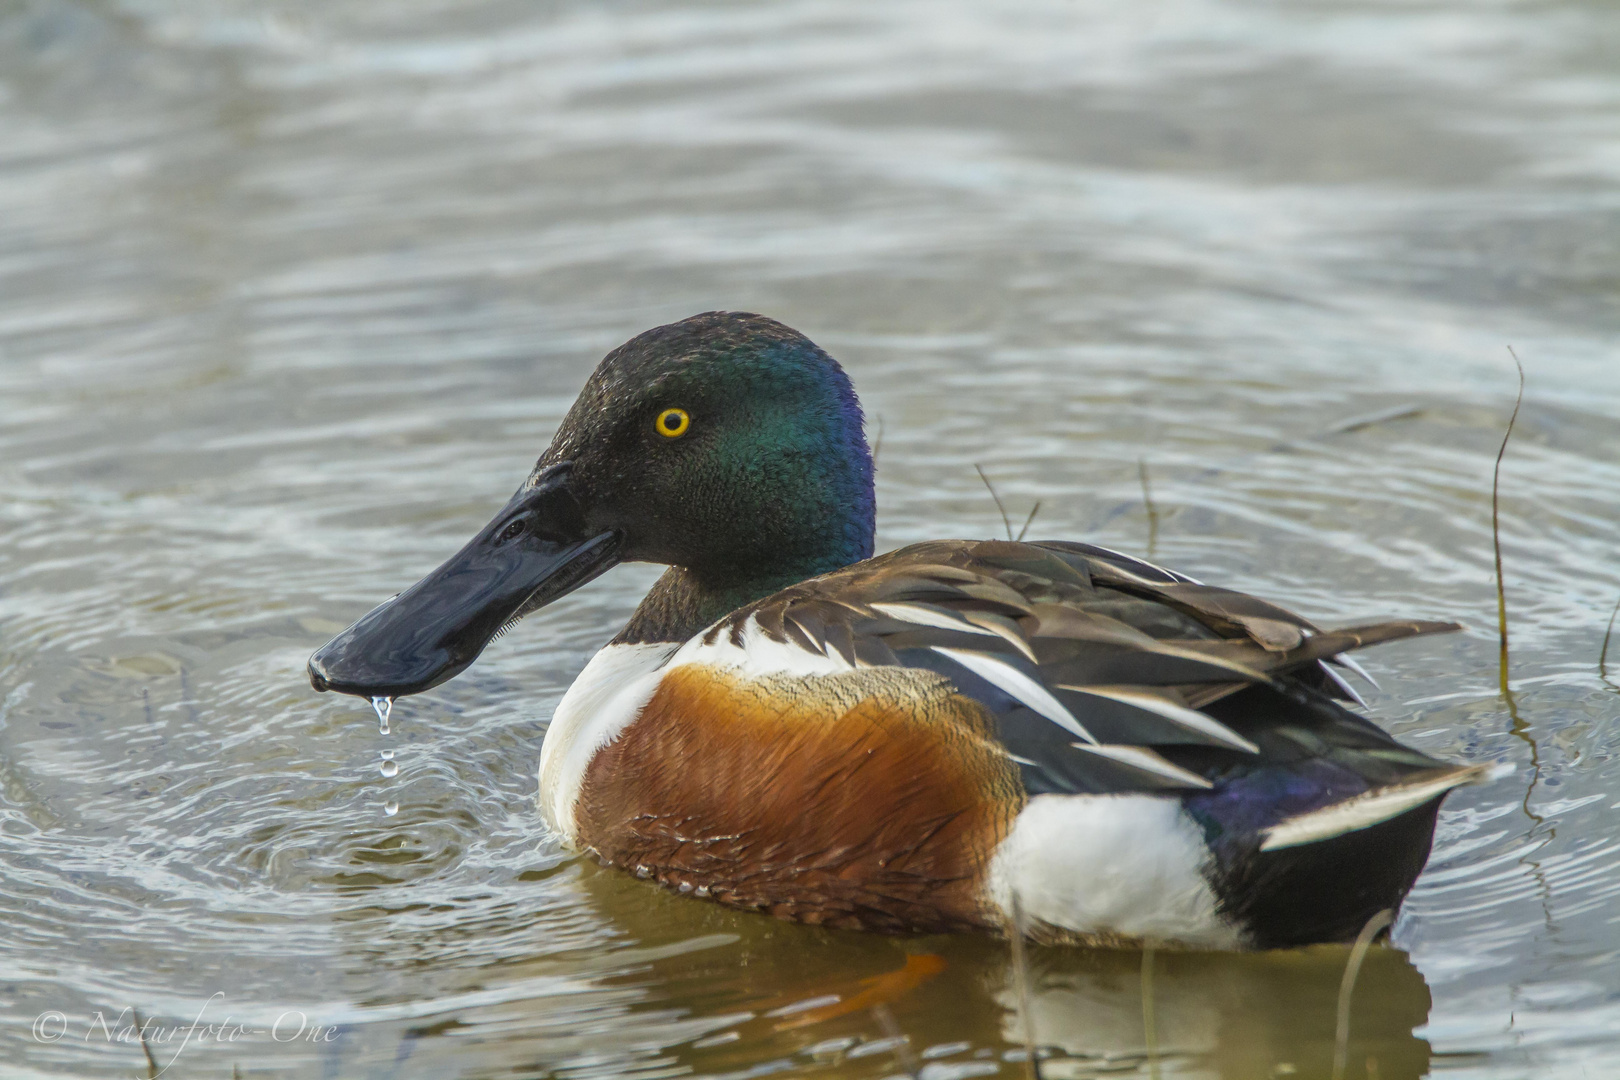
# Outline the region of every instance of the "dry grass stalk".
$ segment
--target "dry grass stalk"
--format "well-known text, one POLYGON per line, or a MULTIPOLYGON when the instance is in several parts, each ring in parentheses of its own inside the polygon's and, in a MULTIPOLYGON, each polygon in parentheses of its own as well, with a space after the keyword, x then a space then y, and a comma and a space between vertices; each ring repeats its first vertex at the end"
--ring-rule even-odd
POLYGON ((1015 537, 1012 529, 1009 515, 996 490, 981 466, 975 463, 974 467, 990 494, 1002 518, 1008 541, 1022 542, 1027 534, 1042 506, 1042 500, 1036 500, 1022 527, 1015 537))
POLYGON ((1159 1080, 1160 1074, 1158 1056, 1153 984, 1153 972, 1155 947, 1152 939, 1144 939, 1142 951, 1141 984, 1143 1024, 1150 1080, 1159 1080))
POLYGON ((1008 541, 1012 541, 1014 537, 1009 516, 1003 503, 991 482, 981 466, 975 463, 974 467, 990 494, 1002 518, 1008 541))
POLYGON ((1017 535, 1016 540, 1022 542, 1027 534, 1036 517, 1042 506, 1042 500, 1036 500, 1022 528, 1017 535))
POLYGON ((1620 600, 1617 600, 1608 621, 1603 639, 1598 663, 1600 679, 1613 689, 1620 691, 1620 687, 1610 680, 1607 667, 1607 659, 1611 637, 1617 615, 1620 615, 1620 600))
POLYGON ((1041 1080, 1041 1070, 1036 1051, 1036 1042, 1031 1001, 1031 979, 1027 960, 1025 936, 1028 927, 1020 896, 1015 890, 1011 895, 1012 921, 1011 947, 1014 973, 1019 1002, 1019 1012, 1024 1039, 1026 1074, 1033 1080, 1041 1080))
POLYGON ((156 1080, 160 1072, 147 1040, 144 1028, 144 1023, 137 1009, 132 1007, 131 1012, 141 1048, 148 1064, 147 1080, 156 1080))
POLYGON ((1495 461, 1493 472, 1491 518, 1498 607, 1499 637, 1499 681, 1502 695, 1511 705, 1512 701, 1509 679, 1509 627, 1505 593, 1499 523, 1499 487, 1502 462, 1522 404, 1525 383, 1524 368, 1511 346, 1508 351, 1514 360, 1519 376, 1518 392, 1511 416, 1495 461))
POLYGON ((1152 496, 1148 468, 1145 458, 1139 458, 1139 477, 1148 523, 1147 556, 1150 560, 1155 558, 1159 526, 1159 514, 1152 496))
POLYGON ((1385 909, 1374 914, 1363 927, 1352 948, 1341 983, 1338 996, 1335 1041, 1331 1080, 1343 1080, 1348 1052, 1351 998, 1363 961, 1375 937, 1393 922, 1393 910, 1385 909))
POLYGON ((886 1039, 892 1040, 895 1044, 894 1055, 903 1072, 913 1080, 919 1080, 919 1066, 910 1049, 909 1041, 898 1026, 886 1004, 874 1005, 871 1011, 886 1039))

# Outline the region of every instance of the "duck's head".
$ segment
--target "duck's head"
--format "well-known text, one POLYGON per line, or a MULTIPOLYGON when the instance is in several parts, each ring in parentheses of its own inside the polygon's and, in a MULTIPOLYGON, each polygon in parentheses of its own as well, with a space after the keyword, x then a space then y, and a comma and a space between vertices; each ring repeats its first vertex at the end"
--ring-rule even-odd
POLYGON ((593 373, 529 477, 500 512, 452 558, 412 587, 377 607, 318 651, 308 665, 314 687, 367 696, 400 696, 428 689, 463 671, 500 630, 623 561, 655 562, 675 567, 692 617, 712 618, 794 582, 871 556, 874 513, 871 463, 855 393, 840 365, 801 334, 764 316, 716 311, 650 330, 609 353, 593 373))

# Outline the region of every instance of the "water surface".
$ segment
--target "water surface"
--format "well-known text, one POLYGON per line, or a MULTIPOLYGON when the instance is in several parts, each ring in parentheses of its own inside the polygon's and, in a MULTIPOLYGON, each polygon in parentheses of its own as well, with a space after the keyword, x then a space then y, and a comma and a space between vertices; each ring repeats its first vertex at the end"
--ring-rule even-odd
MULTIPOLYGON (((1469 633, 1370 651, 1372 715, 1430 753, 1514 770, 1447 801, 1432 862, 1385 948, 1371 953, 1355 997, 1346 1076, 1591 1077, 1620 1074, 1619 644, 1600 679, 1599 646, 1620 589, 1620 15, 1604 3, 1266 3, 1255 0, 713 4, 30 2, 0 4, 0 945, 0 1050, 10 1077, 146 1075, 140 1045, 115 1036, 124 1009, 165 1026, 230 1018, 254 1035, 151 1047, 166 1077, 894 1076, 902 1067, 890 1030, 867 1009, 807 1024, 793 1006, 855 995, 917 951, 943 956, 946 970, 887 1006, 925 1077, 1019 1076, 1023 1021, 1006 948, 966 937, 900 941, 806 928, 724 911, 570 857, 542 836, 535 808, 537 751, 552 705, 592 651, 620 626, 655 571, 624 567, 504 636, 464 677, 395 708, 387 738, 366 702, 313 694, 302 666, 326 637, 451 553, 518 486, 597 358, 636 331, 705 309, 761 310, 803 330, 846 364, 881 435, 879 545, 1002 530, 972 465, 982 463, 1016 516, 1042 501, 1033 535, 1098 540, 1288 604, 1327 624, 1401 615, 1461 620, 1469 633), (1501 483, 1517 724, 1498 691, 1489 514, 1491 466, 1517 387, 1509 346, 1524 360, 1529 386, 1501 483), (44 1012, 61 1014, 63 1037, 30 1029, 44 1012)), ((1256 956, 1155 955, 1149 1047, 1139 953, 1035 951, 1031 1016, 1051 1076, 1327 1076, 1344 948, 1256 956)))

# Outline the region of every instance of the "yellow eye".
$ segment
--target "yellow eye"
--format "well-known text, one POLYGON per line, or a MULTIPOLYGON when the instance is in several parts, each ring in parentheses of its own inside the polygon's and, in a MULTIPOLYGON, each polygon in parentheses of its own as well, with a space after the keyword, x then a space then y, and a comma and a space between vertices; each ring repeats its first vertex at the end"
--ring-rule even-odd
POLYGON ((656 429, 660 435, 671 439, 678 438, 686 433, 690 425, 690 416, 685 410, 677 408, 669 408, 660 413, 655 422, 656 429))

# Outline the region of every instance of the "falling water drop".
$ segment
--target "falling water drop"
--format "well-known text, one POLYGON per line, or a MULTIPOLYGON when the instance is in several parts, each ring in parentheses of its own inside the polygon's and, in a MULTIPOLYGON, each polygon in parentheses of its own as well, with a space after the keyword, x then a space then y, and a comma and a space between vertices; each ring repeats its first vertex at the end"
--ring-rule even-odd
MULTIPOLYGON (((376 696, 371 698, 372 704, 378 718, 380 734, 386 736, 390 734, 389 720, 394 699, 392 697, 376 696)), ((380 773, 385 778, 391 778, 397 775, 399 768, 394 760, 394 750, 381 750, 381 758, 380 773)), ((393 816, 398 813, 399 805, 396 800, 388 800, 383 807, 386 816, 393 816)))
POLYGON ((394 699, 393 697, 376 696, 371 698, 371 702, 378 718, 380 734, 385 735, 390 735, 389 719, 394 699))

